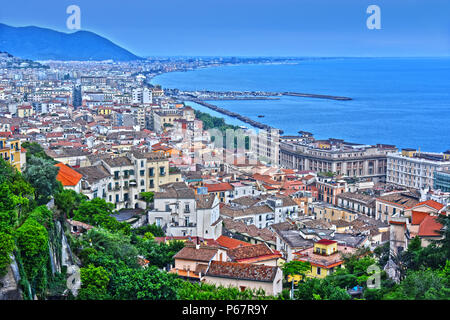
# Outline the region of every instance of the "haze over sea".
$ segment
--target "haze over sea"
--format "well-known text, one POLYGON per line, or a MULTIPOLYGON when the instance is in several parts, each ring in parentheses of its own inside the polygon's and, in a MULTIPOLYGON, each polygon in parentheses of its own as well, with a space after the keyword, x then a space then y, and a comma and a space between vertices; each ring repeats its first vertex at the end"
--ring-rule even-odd
MULTIPOLYGON (((211 103, 280 129, 284 130, 284 135, 297 135, 299 130, 312 132, 317 139, 337 138, 352 142, 366 144, 393 144, 400 148, 419 148, 423 151, 440 152, 450 149, 450 58, 335 58, 331 59, 307 59, 297 64, 245 65, 225 66, 201 69, 192 71, 167 73, 152 79, 151 83, 161 85, 165 88, 177 88, 183 90, 212 90, 225 91, 229 90, 244 91, 287 91, 352 97, 352 101, 340 101, 293 97, 283 97, 279 100, 215 101, 211 103), (264 118, 257 117, 264 114, 264 118)), ((197 109, 224 118, 230 123, 248 126, 237 120, 192 103, 187 103, 197 109)))

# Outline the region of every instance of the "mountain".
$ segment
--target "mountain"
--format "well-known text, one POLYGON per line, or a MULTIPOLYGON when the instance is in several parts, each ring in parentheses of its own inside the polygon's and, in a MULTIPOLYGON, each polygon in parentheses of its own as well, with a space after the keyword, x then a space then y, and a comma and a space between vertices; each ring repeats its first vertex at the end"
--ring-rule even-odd
POLYGON ((115 61, 126 61, 142 59, 107 39, 89 31, 79 31, 72 33, 65 33, 43 28, 33 26, 23 27, 13 27, 0 23, 0 51, 6 51, 13 55, 24 59, 39 60, 70 60, 85 61, 89 60, 98 61, 111 59, 115 61))

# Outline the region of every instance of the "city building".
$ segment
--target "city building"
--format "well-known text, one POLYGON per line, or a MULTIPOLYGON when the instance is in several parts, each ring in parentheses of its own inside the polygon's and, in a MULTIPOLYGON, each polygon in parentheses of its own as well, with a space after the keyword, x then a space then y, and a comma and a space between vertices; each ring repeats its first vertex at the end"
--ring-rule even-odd
POLYGON ((442 153, 426 153, 418 151, 414 149, 402 149, 402 152, 390 153, 387 158, 387 177, 386 182, 408 188, 421 189, 434 187, 434 171, 449 170, 450 168, 450 152, 442 153))
POLYGON ((222 233, 222 221, 219 214, 219 202, 215 195, 198 195, 184 183, 175 183, 163 187, 163 191, 155 193, 153 209, 148 212, 148 221, 151 225, 154 223, 163 228, 167 236, 197 236, 206 239, 217 239, 222 233))
POLYGON ((331 139, 324 141, 317 141, 306 143, 284 141, 280 143, 280 165, 284 168, 296 169, 304 171, 309 170, 317 172, 331 172, 343 177, 349 177, 366 178, 376 182, 385 181, 386 177, 387 154, 397 150, 394 146, 378 144, 376 145, 362 145, 346 142, 336 139, 331 139))
POLYGON ((264 290, 265 294, 275 296, 281 293, 282 289, 282 280, 283 276, 280 268, 275 266, 271 266, 231 262, 211 261, 204 277, 204 282, 216 285, 217 286, 229 287, 230 286, 238 288, 242 291, 246 289, 255 290, 264 290))
POLYGON ((314 243, 314 246, 294 253, 296 261, 309 262, 311 266, 311 270, 305 274, 307 277, 316 278, 324 278, 328 275, 330 275, 337 269, 343 267, 344 259, 341 254, 345 254, 350 255, 355 253, 356 249, 351 247, 339 245, 337 241, 324 239, 322 239, 314 243))
POLYGON ((433 187, 435 190, 439 190, 442 192, 450 192, 450 170, 445 170, 437 171, 438 170, 434 171, 433 187))

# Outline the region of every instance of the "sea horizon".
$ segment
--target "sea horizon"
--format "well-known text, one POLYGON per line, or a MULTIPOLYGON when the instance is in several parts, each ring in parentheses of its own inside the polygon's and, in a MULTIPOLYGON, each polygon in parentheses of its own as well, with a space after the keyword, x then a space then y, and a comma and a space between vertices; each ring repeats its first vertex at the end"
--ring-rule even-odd
MULTIPOLYGON (((216 66, 180 72, 176 71, 159 75, 150 80, 150 84, 158 84, 165 88, 176 88, 181 90, 244 91, 286 91, 351 97, 351 101, 335 101, 312 98, 282 97, 278 100, 224 101, 208 101, 220 107, 243 115, 260 122, 283 130, 285 135, 297 135, 300 130, 312 132, 317 139, 335 138, 362 144, 392 144, 400 148, 414 148, 429 152, 442 152, 450 149, 450 130, 446 130, 445 125, 450 119, 450 76, 450 57, 321 57, 295 57, 302 60, 297 63, 257 64, 247 64, 216 66)), ((195 109, 221 117, 231 124, 249 126, 249 125, 194 103, 188 102, 195 109)))

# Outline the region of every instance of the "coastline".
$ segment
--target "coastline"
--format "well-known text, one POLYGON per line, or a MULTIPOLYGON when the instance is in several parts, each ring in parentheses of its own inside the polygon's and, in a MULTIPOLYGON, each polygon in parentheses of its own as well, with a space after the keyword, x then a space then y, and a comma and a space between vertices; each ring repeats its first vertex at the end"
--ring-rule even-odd
MULTIPOLYGON (((390 144, 403 148, 420 148, 433 152, 441 152, 448 149, 448 133, 440 126, 427 126, 427 135, 421 134, 424 128, 416 129, 418 121, 432 123, 436 117, 432 115, 439 112, 445 120, 449 118, 447 94, 442 88, 449 82, 442 76, 449 64, 449 59, 420 59, 383 58, 339 59, 311 59, 300 66, 280 67, 281 73, 275 66, 274 81, 285 79, 299 81, 287 87, 285 91, 318 92, 326 95, 326 87, 336 93, 350 96, 355 99, 355 103, 337 100, 328 102, 320 99, 313 101, 307 97, 302 102, 295 97, 285 96, 278 102, 261 100, 247 103, 236 101, 217 101, 217 106, 241 114, 257 121, 267 122, 270 126, 282 129, 289 135, 294 135, 300 130, 311 132, 319 139, 326 139, 330 137, 338 137, 347 141, 363 144, 375 144, 379 143, 390 144), (283 72, 302 72, 303 76, 283 77, 283 72), (430 87, 423 79, 430 81, 439 81, 440 85, 430 87), (377 77, 365 77, 370 72, 377 77), (440 72, 431 74, 429 70, 436 70, 440 72), (258 119, 259 115, 264 115, 265 119, 258 119), (285 116, 292 113, 292 117, 285 116)), ((258 72, 262 72, 261 90, 284 89, 284 82, 279 82, 273 88, 269 79, 272 75, 270 67, 262 67, 249 74, 252 85, 247 85, 248 81, 242 84, 233 80, 241 69, 234 68, 224 72, 224 80, 219 80, 222 72, 219 68, 207 74, 211 80, 218 76, 217 85, 208 86, 208 81, 201 81, 193 86, 189 84, 190 75, 176 75, 173 82, 170 76, 161 81, 163 88, 178 88, 194 90, 198 87, 214 90, 259 90, 258 72)), ((158 77, 150 81, 157 84, 158 77)), ((214 111, 203 107, 204 112, 214 111)), ((250 66, 241 70, 253 70, 250 66)), ((212 105, 214 100, 208 100, 212 105)))

